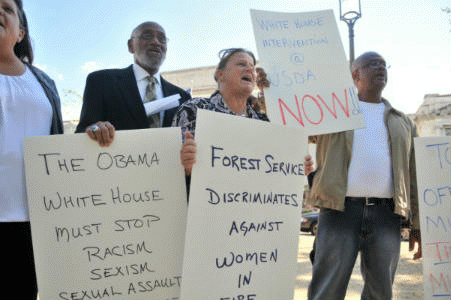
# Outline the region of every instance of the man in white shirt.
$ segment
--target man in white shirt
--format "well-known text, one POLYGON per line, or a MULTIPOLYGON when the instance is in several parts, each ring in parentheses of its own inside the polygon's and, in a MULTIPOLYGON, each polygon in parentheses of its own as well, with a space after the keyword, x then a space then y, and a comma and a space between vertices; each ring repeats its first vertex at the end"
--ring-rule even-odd
MULTIPOLYGON (((357 130, 336 133, 313 137, 313 141, 317 143, 317 167, 308 204, 321 208, 316 239, 316 253, 314 259, 312 277, 308 295, 309 299, 322 300, 331 299, 335 300, 344 299, 349 281, 358 253, 361 255, 361 268, 364 284, 361 299, 392 299, 392 286, 400 254, 400 234, 401 219, 411 217, 412 224, 411 243, 419 243, 418 200, 416 194, 416 180, 413 139, 417 134, 416 127, 406 115, 392 107, 389 102, 381 96, 387 82, 387 70, 385 60, 376 52, 366 52, 354 61, 352 69, 352 77, 357 88, 361 107, 366 123, 366 128, 357 130)), ((418 258, 422 255, 420 250, 414 257, 418 258)))
POLYGON ((128 42, 128 51, 134 55, 134 64, 124 69, 112 69, 96 71, 88 75, 83 98, 83 104, 79 123, 75 132, 85 132, 102 146, 109 146, 114 138, 114 130, 123 130, 142 129, 152 127, 170 127, 177 107, 164 111, 158 112, 159 117, 156 121, 146 114, 144 104, 150 79, 148 77, 153 78, 155 84, 154 93, 157 99, 174 95, 180 95, 179 105, 192 97, 186 91, 164 80, 159 73, 159 69, 165 59, 167 50, 167 40, 165 31, 160 25, 154 22, 146 22, 141 24, 134 29, 128 42))

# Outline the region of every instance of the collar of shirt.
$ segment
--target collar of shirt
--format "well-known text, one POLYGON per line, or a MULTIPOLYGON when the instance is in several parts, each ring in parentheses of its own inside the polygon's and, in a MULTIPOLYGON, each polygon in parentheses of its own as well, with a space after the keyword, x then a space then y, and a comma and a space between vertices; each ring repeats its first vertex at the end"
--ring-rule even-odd
MULTIPOLYGON (((133 64, 133 69, 134 73, 137 83, 140 95, 143 100, 145 93, 148 82, 146 79, 149 75, 149 73, 140 66, 137 64, 133 64)), ((160 72, 158 72, 154 75, 154 79, 155 77, 157 83, 156 87, 157 95, 158 99, 163 98, 163 94, 161 84, 161 79, 160 72)))
MULTIPOLYGON (((150 75, 147 71, 137 64, 133 64, 133 69, 136 79, 138 82, 146 79, 146 77, 150 75)), ((158 86, 161 82, 160 72, 157 72, 154 76, 154 77, 157 81, 158 86)))
MULTIPOLYGON (((209 100, 212 105, 214 106, 217 111, 223 112, 235 115, 228 107, 222 95, 219 91, 215 91, 217 92, 213 93, 209 100)), ((252 107, 248 101, 246 104, 246 108, 245 110, 241 116, 256 119, 260 119, 260 118, 257 113, 252 107)))

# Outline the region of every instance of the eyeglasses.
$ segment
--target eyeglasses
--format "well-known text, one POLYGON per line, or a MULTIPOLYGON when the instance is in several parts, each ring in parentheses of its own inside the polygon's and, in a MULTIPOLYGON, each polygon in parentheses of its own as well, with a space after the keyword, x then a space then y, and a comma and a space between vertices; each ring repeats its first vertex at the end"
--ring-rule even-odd
POLYGON ((156 38, 160 44, 167 44, 169 40, 168 37, 167 39, 164 33, 155 32, 157 33, 151 31, 147 31, 138 36, 133 36, 140 39, 141 40, 150 41, 155 39, 156 38))
POLYGON ((386 62, 381 60, 382 61, 376 60, 372 61, 371 61, 364 65, 363 68, 368 68, 377 69, 381 67, 388 69, 392 66, 389 65, 387 66, 386 62))

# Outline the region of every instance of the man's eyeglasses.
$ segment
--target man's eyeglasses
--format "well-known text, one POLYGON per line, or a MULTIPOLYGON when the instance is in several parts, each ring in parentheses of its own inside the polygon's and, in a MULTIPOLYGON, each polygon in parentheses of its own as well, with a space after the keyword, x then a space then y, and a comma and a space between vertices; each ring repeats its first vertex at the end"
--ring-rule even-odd
POLYGON ((369 62, 362 67, 367 68, 377 69, 381 67, 388 69, 392 66, 388 65, 388 67, 385 61, 374 60, 369 62))
POLYGON ((169 41, 163 33, 157 33, 149 31, 150 32, 145 32, 138 36, 133 36, 142 40, 149 41, 153 40, 156 38, 160 44, 167 44, 168 40, 169 41))

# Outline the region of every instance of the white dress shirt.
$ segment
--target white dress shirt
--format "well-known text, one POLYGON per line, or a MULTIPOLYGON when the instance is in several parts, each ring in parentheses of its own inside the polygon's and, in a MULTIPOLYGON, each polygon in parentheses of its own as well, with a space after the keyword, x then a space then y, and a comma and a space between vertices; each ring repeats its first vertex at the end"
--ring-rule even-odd
MULTIPOLYGON (((133 69, 135 77, 137 81, 138 89, 142 100, 144 99, 146 90, 148 83, 147 79, 146 79, 150 74, 140 66, 137 64, 133 64, 133 69)), ((161 99, 164 98, 163 91, 161 83, 161 79, 160 72, 158 72, 153 76, 156 80, 156 86, 155 84, 157 99, 161 99)), ((160 128, 163 121, 164 116, 164 112, 163 110, 160 114, 160 128)))

